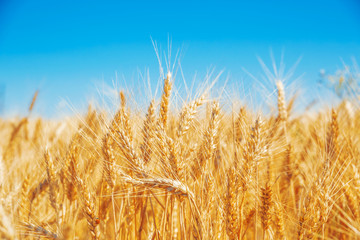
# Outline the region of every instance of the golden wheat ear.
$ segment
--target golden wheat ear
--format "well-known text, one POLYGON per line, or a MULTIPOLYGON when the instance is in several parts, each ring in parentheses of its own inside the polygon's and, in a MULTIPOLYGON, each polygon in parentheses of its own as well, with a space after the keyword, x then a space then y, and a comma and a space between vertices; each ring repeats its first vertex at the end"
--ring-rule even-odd
POLYGON ((94 240, 98 239, 98 231, 96 227, 99 224, 98 219, 95 214, 95 207, 94 200, 92 195, 89 191, 87 186, 81 178, 77 176, 75 179, 76 185, 77 183, 77 188, 81 196, 81 198, 83 206, 82 211, 86 218, 91 237, 94 240))
POLYGON ((141 155, 144 162, 144 164, 149 164, 152 155, 153 149, 152 151, 153 145, 154 132, 155 124, 155 102, 151 101, 150 105, 147 112, 145 122, 144 120, 144 125, 142 133, 143 137, 143 142, 140 148, 141 148, 141 155))
POLYGON ((270 227, 271 219, 271 215, 273 203, 272 196, 272 190, 270 185, 268 184, 270 183, 266 183, 265 187, 261 188, 261 205, 260 207, 261 223, 262 221, 264 239, 270 227))
POLYGON ((168 128, 167 127, 167 123, 168 115, 169 104, 172 86, 171 79, 171 75, 170 71, 167 75, 166 79, 164 81, 163 93, 161 98, 160 109, 160 118, 159 116, 160 121, 162 124, 164 129, 168 128))
POLYGON ((38 96, 39 91, 37 90, 34 94, 30 105, 29 108, 29 113, 31 113, 33 109, 38 96))
POLYGON ((212 159, 215 151, 216 146, 215 145, 215 140, 217 136, 219 123, 218 121, 220 108, 218 103, 214 102, 212 106, 211 113, 211 115, 208 127, 204 133, 202 145, 200 146, 196 161, 194 162, 193 169, 193 175, 194 179, 197 179, 201 173, 203 169, 205 164, 210 165, 212 159))
POLYGON ((287 122, 287 112, 285 98, 285 92, 283 83, 279 79, 276 84, 278 92, 278 118, 279 118, 281 122, 287 122))

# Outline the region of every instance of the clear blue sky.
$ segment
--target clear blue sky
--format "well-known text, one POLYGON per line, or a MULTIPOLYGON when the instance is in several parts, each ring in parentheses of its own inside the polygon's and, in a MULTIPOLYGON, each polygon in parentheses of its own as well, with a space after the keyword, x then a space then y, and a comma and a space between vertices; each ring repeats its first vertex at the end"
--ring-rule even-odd
POLYGON ((84 106, 92 96, 97 94, 95 89, 103 82, 111 86, 116 72, 126 80, 118 83, 136 88, 139 73, 148 68, 154 85, 158 80, 158 64, 152 44, 151 37, 166 49, 168 36, 172 37, 173 54, 178 48, 182 49, 182 66, 186 79, 191 80, 197 70, 200 77, 211 67, 215 67, 215 71, 225 70, 224 75, 230 77, 229 82, 237 86, 236 81, 252 81, 242 69, 243 67, 256 76, 263 73, 256 56, 260 56, 268 65, 270 61, 269 52, 270 47, 278 60, 283 49, 285 64, 290 67, 302 55, 302 59, 296 70, 295 77, 305 73, 298 85, 310 90, 315 88, 320 68, 333 73, 342 66, 341 58, 349 64, 352 56, 360 60, 360 4, 358 0, 336 0, 268 1, 264 0, 246 1, 100 1, 45 1, 31 0, 15 1, 0 0, 0 87, 5 90, 5 116, 26 110, 34 90, 40 90, 37 112, 46 116, 54 116, 62 99, 68 100, 76 106, 84 106))

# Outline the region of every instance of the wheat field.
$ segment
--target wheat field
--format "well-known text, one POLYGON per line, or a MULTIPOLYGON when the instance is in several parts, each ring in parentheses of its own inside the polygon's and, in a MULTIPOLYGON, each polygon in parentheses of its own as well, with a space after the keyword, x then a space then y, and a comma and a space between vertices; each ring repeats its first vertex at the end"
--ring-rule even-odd
MULTIPOLYGON (((199 93, 199 97, 184 103, 180 110, 176 110, 171 101, 173 82, 169 74, 163 82, 161 99, 152 99, 146 112, 141 114, 131 109, 127 103, 129 96, 122 92, 117 112, 112 115, 90 107, 86 115, 60 121, 29 117, 0 120, 0 144, 2 151, 0 164, 0 239, 280 239, 360 239, 360 173, 360 113, 350 101, 343 101, 338 106, 313 113, 292 114, 296 96, 287 96, 282 81, 277 82, 277 104, 274 114, 264 114, 253 111, 245 105, 234 106, 231 111, 224 110, 221 102, 205 93, 199 93)), ((36 93, 29 109, 31 113, 36 100, 36 93)))

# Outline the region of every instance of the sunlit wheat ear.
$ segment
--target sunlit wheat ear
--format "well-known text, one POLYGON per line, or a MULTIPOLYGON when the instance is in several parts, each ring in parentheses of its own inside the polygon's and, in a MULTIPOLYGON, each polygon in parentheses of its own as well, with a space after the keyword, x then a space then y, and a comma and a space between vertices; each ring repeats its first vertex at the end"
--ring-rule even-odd
POLYGON ((246 121, 247 113, 245 107, 241 107, 237 118, 236 117, 235 126, 235 141, 238 145, 241 143, 245 136, 246 132, 245 133, 246 121))
POLYGON ((203 142, 201 146, 197 155, 197 158, 194 163, 193 170, 193 175, 194 179, 198 178, 199 174, 200 175, 205 164, 210 164, 210 161, 213 157, 214 152, 216 147, 215 144, 215 139, 218 133, 218 129, 219 123, 218 121, 220 108, 218 103, 214 102, 212 106, 210 119, 208 127, 205 132, 203 138, 203 142))
MULTIPOLYGON (((154 100, 152 100, 148 109, 144 123, 142 134, 143 139, 141 140, 143 141, 140 147, 141 153, 140 153, 143 160, 144 165, 148 165, 150 162, 152 156, 153 150, 153 142, 155 127, 155 105, 154 100)), ((145 218, 145 214, 147 206, 148 200, 146 197, 144 202, 143 199, 139 199, 140 209, 141 214, 140 215, 140 225, 138 235, 140 239, 143 231, 143 227, 146 226, 145 218)))
POLYGON ((283 176, 282 178, 286 181, 283 183, 287 186, 282 186, 280 190, 283 191, 285 190, 292 179, 294 174, 294 168, 293 170, 294 164, 292 156, 292 148, 291 144, 288 144, 286 148, 282 165, 283 176))
POLYGON ((344 192, 348 205, 351 210, 352 215, 353 215, 355 220, 358 221, 359 221, 359 208, 357 196, 354 193, 352 189, 348 186, 344 188, 344 192))
POLYGON ((78 137, 77 133, 76 133, 73 138, 69 146, 68 152, 66 157, 65 168, 65 175, 66 179, 65 184, 66 194, 67 198, 71 201, 75 200, 77 196, 77 190, 76 185, 74 180, 77 175, 78 175, 79 155, 79 147, 76 142, 78 137))
POLYGON ((251 208, 245 216, 242 222, 243 226, 242 228, 244 229, 244 233, 241 233, 243 237, 245 235, 248 230, 249 226, 251 226, 255 215, 256 214, 256 210, 255 208, 251 208))
POLYGON ((178 126, 176 132, 175 147, 175 151, 179 154, 178 161, 178 166, 185 166, 185 164, 183 161, 182 155, 184 150, 184 138, 188 131, 194 119, 197 112, 198 107, 199 107, 204 103, 205 99, 205 95, 202 95, 201 97, 195 100, 184 106, 180 114, 178 126))
POLYGON ((29 108, 29 113, 33 112, 32 111, 38 96, 39 91, 37 90, 34 94, 30 105, 29 108))
POLYGON ((127 136, 128 137, 130 142, 132 142, 133 138, 132 130, 130 120, 129 113, 127 109, 126 108, 126 99, 125 95, 123 91, 120 91, 120 99, 121 101, 119 113, 120 113, 120 121, 121 127, 123 127, 127 136))
POLYGON ((83 121, 83 125, 82 127, 85 133, 85 134, 89 140, 90 141, 96 141, 101 133, 101 116, 91 104, 89 104, 87 113, 83 121))
POLYGON ((148 164, 150 162, 152 153, 154 133, 155 123, 155 106, 156 108, 154 101, 151 101, 148 111, 146 115, 146 119, 145 119, 142 133, 143 137, 143 142, 141 146, 141 155, 144 162, 144 164, 148 164))
POLYGON ((256 167, 263 158, 265 149, 262 145, 261 133, 262 133, 263 122, 261 118, 262 117, 258 117, 253 127, 251 127, 250 134, 246 140, 245 147, 243 151, 243 156, 244 162, 240 173, 241 175, 241 182, 243 191, 246 192, 251 185, 253 180, 253 176, 255 172, 256 167))
POLYGON ((188 199, 190 205, 192 210, 191 215, 194 221, 195 221, 195 225, 193 230, 193 234, 197 236, 202 236, 202 224, 200 214, 196 202, 196 197, 194 194, 185 183, 175 180, 168 178, 146 178, 145 174, 141 174, 142 178, 134 178, 129 175, 124 174, 120 173, 123 180, 136 186, 141 187, 145 187, 151 189, 159 189, 164 190, 171 195, 173 195, 179 198, 179 200, 188 199))
POLYGON ((284 240, 286 238, 285 234, 285 230, 284 213, 279 203, 275 203, 274 206, 274 224, 276 228, 276 238, 280 240, 284 240))
POLYGON ((165 178, 141 178, 139 179, 133 178, 129 176, 123 176, 124 180, 135 185, 138 185, 150 188, 155 188, 162 189, 179 197, 188 197, 192 199, 195 197, 188 187, 179 181, 171 179, 165 178))
POLYGON ((42 196, 42 194, 46 191, 49 186, 49 183, 47 178, 46 178, 30 190, 30 194, 29 198, 30 204, 30 210, 32 207, 32 205, 35 199, 38 197, 42 196))
POLYGON ((4 162, 7 163, 12 160, 15 156, 17 152, 16 149, 15 149, 20 140, 20 134, 22 129, 27 125, 28 120, 25 116, 25 118, 23 118, 16 124, 14 126, 11 133, 10 138, 8 142, 6 147, 4 148, 3 157, 4 162))
POLYGON ((42 139, 43 129, 43 122, 41 118, 38 118, 36 122, 35 129, 34 128, 32 140, 37 147, 39 147, 42 139))
POLYGON ((236 176, 234 170, 235 169, 229 169, 227 177, 227 188, 225 198, 225 204, 226 226, 226 231, 229 238, 230 239, 237 239, 240 226, 241 222, 241 219, 239 219, 237 206, 238 186, 236 186, 236 176))
POLYGON ((285 99, 285 94, 284 87, 282 81, 280 81, 280 80, 276 82, 276 84, 278 92, 278 117, 280 121, 286 124, 288 116, 287 115, 287 111, 285 99))
POLYGON ((19 208, 19 220, 22 221, 27 221, 28 219, 29 213, 28 215, 29 207, 29 177, 27 176, 24 180, 22 184, 21 191, 20 203, 19 208))
POLYGON ((126 107, 126 102, 127 104, 126 97, 124 91, 120 91, 119 93, 120 101, 120 107, 121 109, 125 109, 126 107))
POLYGON ((266 183, 265 187, 261 188, 261 202, 260 211, 261 219, 264 233, 264 238, 270 226, 271 220, 271 213, 273 204, 272 195, 272 190, 270 185, 268 184, 270 183, 266 183))
POLYGON ((97 228, 98 223, 97 218, 95 214, 95 209, 93 196, 91 194, 87 186, 82 179, 78 176, 76 176, 75 180, 78 190, 80 194, 83 205, 83 212, 86 217, 87 222, 91 237, 94 240, 98 239, 98 232, 96 226, 97 228))
POLYGON ((179 123, 176 134, 177 138, 180 139, 186 134, 190 127, 197 111, 197 108, 203 104, 205 100, 205 95, 202 95, 201 97, 191 102, 184 107, 180 115, 179 123))
POLYGON ((312 215, 312 209, 307 207, 308 206, 304 206, 301 211, 301 214, 299 219, 298 230, 298 238, 299 240, 306 239, 312 239, 313 237, 313 233, 309 228, 313 227, 314 219, 312 215))
POLYGON ((57 213, 58 209, 58 206, 56 197, 56 193, 57 187, 56 178, 54 170, 54 164, 52 158, 51 158, 48 150, 46 150, 44 154, 45 161, 46 167, 47 176, 49 184, 49 197, 51 205, 57 213))
POLYGON ((167 145, 169 152, 168 159, 172 172, 173 177, 182 181, 184 181, 184 170, 185 166, 184 166, 182 161, 179 158, 177 150, 176 150, 174 141, 170 138, 167 138, 167 145))
POLYGON ((163 93, 161 98, 160 109, 160 121, 162 124, 164 129, 166 129, 167 125, 168 114, 169 104, 171 92, 172 87, 171 78, 172 77, 170 72, 169 71, 165 80, 164 79, 164 84, 163 93))
MULTIPOLYGON (((212 217, 213 218, 214 204, 216 196, 215 194, 216 192, 215 180, 216 180, 212 174, 207 174, 206 177, 206 181, 205 179, 206 187, 205 185, 206 190, 205 201, 208 202, 204 205, 208 208, 205 209, 205 216, 208 221, 211 221, 212 217)), ((210 224, 210 228, 208 231, 212 232, 212 224, 210 224)), ((207 169, 208 173, 210 169, 207 169)))
POLYGON ((145 169, 143 160, 139 158, 133 146, 130 141, 129 137, 126 134, 121 128, 117 132, 118 136, 117 140, 119 141, 118 143, 120 148, 126 159, 128 167, 134 172, 138 174, 142 174, 148 171, 145 170, 145 169))
POLYGON ((48 149, 46 149, 44 155, 46 167, 47 174, 47 178, 49 183, 49 198, 51 206, 54 208, 55 212, 56 219, 57 233, 61 232, 60 231, 60 220, 59 205, 57 197, 59 189, 57 179, 56 177, 54 163, 52 157, 51 157, 48 149))
POLYGON ((38 91, 36 91, 33 96, 31 103, 29 106, 29 112, 28 116, 23 118, 24 121, 23 122, 22 126, 24 134, 25 141, 26 140, 30 139, 29 138, 29 131, 28 127, 29 123, 29 117, 32 111, 36 101, 38 95, 38 91))
POLYGON ((332 108, 331 116, 331 120, 330 125, 328 128, 328 130, 326 138, 326 151, 328 158, 332 159, 330 160, 333 161, 334 161, 338 154, 338 144, 339 128, 337 118, 337 114, 335 110, 333 109, 332 108))
POLYGON ((114 150, 112 146, 112 140, 113 140, 110 135, 112 133, 108 132, 104 137, 102 149, 104 158, 103 160, 103 164, 105 176, 105 178, 110 187, 113 188, 115 184, 116 179, 116 175, 115 166, 116 162, 114 150))
POLYGON ((156 122, 155 131, 155 145, 154 147, 155 155, 157 155, 158 159, 160 162, 162 166, 163 173, 166 175, 167 173, 167 169, 166 165, 171 163, 172 162, 168 163, 169 149, 168 150, 169 140, 174 141, 168 137, 162 124, 158 121, 156 122))

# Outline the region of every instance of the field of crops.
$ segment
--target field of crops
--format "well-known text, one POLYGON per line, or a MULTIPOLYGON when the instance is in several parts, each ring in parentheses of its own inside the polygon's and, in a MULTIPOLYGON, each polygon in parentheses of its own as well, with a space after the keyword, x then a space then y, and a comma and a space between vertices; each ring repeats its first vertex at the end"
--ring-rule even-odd
MULTIPOLYGON (((197 93, 199 97, 185 102, 179 111, 172 103, 173 83, 170 73, 163 83, 162 96, 149 102, 147 111, 140 114, 132 109, 128 103, 130 96, 121 90, 118 111, 109 114, 90 106, 86 115, 62 120, 46 120, 42 118, 26 117, 18 119, 1 119, 0 124, 0 144, 2 151, 0 165, 0 239, 247 239, 360 239, 360 213, 359 209, 360 191, 360 114, 355 104, 345 100, 335 107, 310 113, 306 111, 293 115, 295 96, 287 96, 282 81, 277 81, 277 110, 270 114, 256 112, 244 105, 233 106, 232 111, 223 109, 223 103, 206 93, 197 93)), ((30 113, 36 100, 36 94, 30 107, 30 113)))

